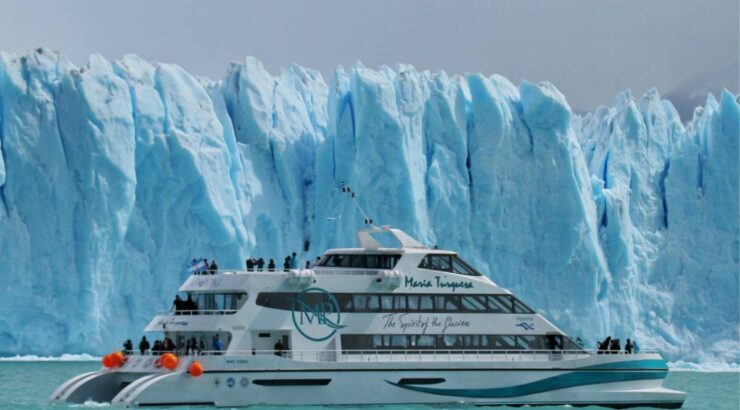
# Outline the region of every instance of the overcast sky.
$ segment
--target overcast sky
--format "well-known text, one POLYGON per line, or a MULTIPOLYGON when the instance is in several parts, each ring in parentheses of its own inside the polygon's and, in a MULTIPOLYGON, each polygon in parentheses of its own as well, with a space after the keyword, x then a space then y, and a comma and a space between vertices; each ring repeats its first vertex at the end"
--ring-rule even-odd
POLYGON ((91 53, 100 53, 112 60, 132 52, 150 60, 179 64, 191 73, 217 79, 222 78, 230 62, 252 55, 260 59, 273 74, 292 62, 320 70, 328 80, 337 64, 347 66, 358 60, 371 67, 411 62, 417 69, 444 70, 451 74, 471 72, 500 73, 516 83, 522 79, 551 81, 562 91, 575 109, 590 110, 600 104, 610 104, 616 93, 629 87, 637 97, 654 85, 664 95, 679 100, 703 101, 706 92, 727 88, 736 94, 740 85, 740 13, 738 0, 695 1, 675 0, 587 1, 399 1, 181 1, 28 1, 0 0, 0 50, 22 53, 39 46, 55 49, 80 66, 91 53))

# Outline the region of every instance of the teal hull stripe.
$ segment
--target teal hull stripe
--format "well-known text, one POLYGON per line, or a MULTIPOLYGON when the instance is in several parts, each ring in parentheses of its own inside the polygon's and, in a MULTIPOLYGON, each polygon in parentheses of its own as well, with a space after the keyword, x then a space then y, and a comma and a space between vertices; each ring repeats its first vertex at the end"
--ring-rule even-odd
POLYGON ((567 373, 520 385, 496 388, 471 389, 467 388, 441 388, 410 385, 402 385, 386 380, 386 382, 397 387, 413 391, 437 395, 474 398, 506 398, 523 396, 579 386, 597 384, 628 381, 664 379, 669 371, 658 365, 666 366, 663 360, 645 360, 641 361, 611 363, 591 366, 575 369, 576 371, 567 373), (599 370, 614 370, 612 371, 597 371, 599 370))
POLYGON ((624 361, 600 364, 578 368, 573 370, 648 370, 669 370, 664 360, 658 359, 656 360, 644 360, 624 361))

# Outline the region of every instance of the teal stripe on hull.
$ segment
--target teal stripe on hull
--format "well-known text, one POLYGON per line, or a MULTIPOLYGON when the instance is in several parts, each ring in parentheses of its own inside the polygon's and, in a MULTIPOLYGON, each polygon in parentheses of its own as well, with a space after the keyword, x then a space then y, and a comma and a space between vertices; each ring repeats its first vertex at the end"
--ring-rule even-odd
POLYGON ((668 372, 664 360, 643 360, 637 361, 609 363, 574 369, 575 371, 520 385, 496 388, 471 389, 467 388, 441 388, 410 385, 402 385, 386 380, 386 382, 397 387, 418 392, 438 395, 473 398, 506 398, 517 397, 573 387, 588 385, 628 381, 664 379, 668 372))

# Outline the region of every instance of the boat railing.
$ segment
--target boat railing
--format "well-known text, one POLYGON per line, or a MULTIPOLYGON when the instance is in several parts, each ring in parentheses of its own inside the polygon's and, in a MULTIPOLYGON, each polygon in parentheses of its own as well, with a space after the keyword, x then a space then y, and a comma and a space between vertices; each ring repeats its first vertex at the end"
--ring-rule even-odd
MULTIPOLYGON (((284 273, 292 271, 301 271, 307 269, 290 269, 286 270, 281 268, 277 268, 270 270, 266 268, 260 269, 255 268, 251 269, 238 269, 220 270, 210 271, 212 270, 192 272, 191 275, 201 276, 224 275, 257 274, 267 274, 284 273)), ((313 270, 316 275, 332 275, 355 276, 376 276, 385 269, 368 269, 346 268, 335 268, 313 267, 308 270, 313 270)))
MULTIPOLYGON (((588 357, 598 354, 604 354, 623 355, 630 354, 623 351, 615 351, 607 352, 582 349, 576 350, 449 350, 415 349, 413 350, 341 350, 340 352, 323 350, 286 350, 279 352, 272 350, 240 350, 218 351, 201 351, 197 355, 206 356, 277 356, 298 361, 311 362, 442 362, 475 361, 553 361, 588 357)), ((658 353, 653 350, 641 350, 640 353, 658 353)))
POLYGON ((237 313, 239 311, 236 309, 199 309, 197 310, 175 310, 161 311, 156 315, 165 316, 179 316, 202 315, 228 315, 237 313))

